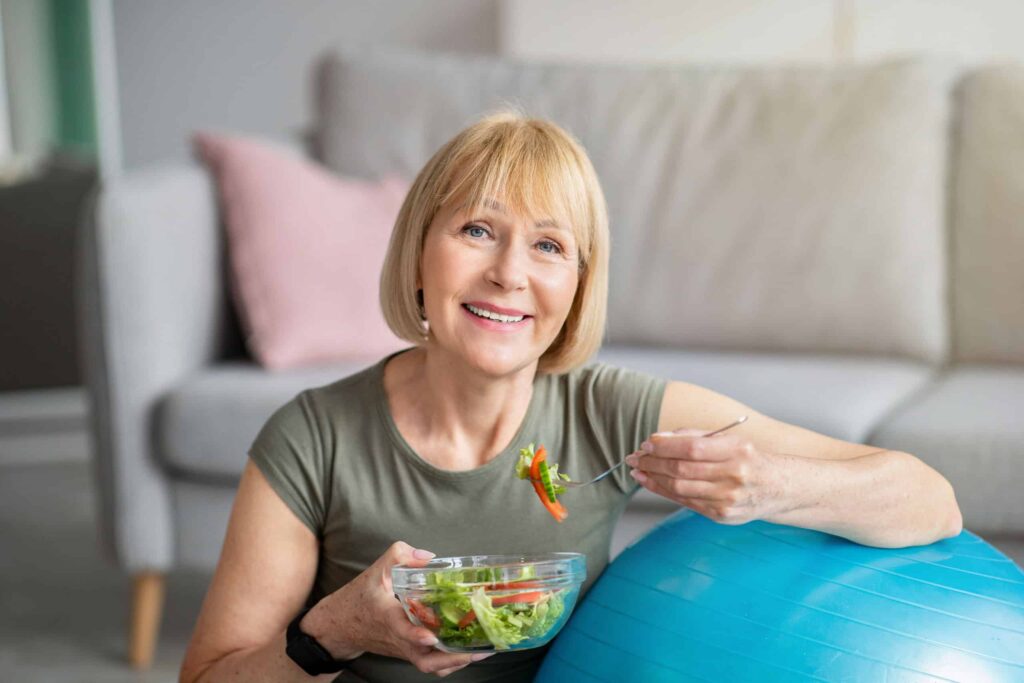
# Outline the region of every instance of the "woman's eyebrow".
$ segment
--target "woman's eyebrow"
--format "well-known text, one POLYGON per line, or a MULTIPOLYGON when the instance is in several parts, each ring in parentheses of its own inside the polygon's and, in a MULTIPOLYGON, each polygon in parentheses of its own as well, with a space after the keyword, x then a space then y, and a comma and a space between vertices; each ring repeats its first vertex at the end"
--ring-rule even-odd
MULTIPOLYGON (((566 227, 561 225, 553 219, 549 218, 535 222, 535 227, 540 228, 552 228, 572 234, 566 227)), ((507 213, 507 209, 503 203, 491 198, 487 198, 483 200, 483 205, 500 213, 507 213)), ((462 204, 458 210, 460 211, 467 208, 468 204, 462 204)))

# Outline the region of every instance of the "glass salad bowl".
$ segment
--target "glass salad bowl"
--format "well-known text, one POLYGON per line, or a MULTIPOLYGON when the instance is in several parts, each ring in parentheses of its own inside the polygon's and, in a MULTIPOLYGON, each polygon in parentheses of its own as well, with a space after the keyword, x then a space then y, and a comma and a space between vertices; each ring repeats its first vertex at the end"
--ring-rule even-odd
POLYGON ((523 650, 542 646, 548 643, 566 623, 575 605, 586 574, 586 559, 583 554, 566 552, 531 555, 487 555, 435 558, 423 567, 394 566, 391 571, 394 592, 411 621, 434 632, 439 641, 438 648, 447 652, 466 653, 523 650))

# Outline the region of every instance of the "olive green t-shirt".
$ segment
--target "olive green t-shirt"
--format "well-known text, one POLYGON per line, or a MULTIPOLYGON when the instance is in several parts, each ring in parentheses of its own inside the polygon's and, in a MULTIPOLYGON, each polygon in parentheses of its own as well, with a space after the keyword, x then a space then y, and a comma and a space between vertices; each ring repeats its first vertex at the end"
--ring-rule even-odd
MULTIPOLYGON (((369 368, 327 386, 306 390, 276 411, 260 431, 249 455, 292 512, 320 538, 320 558, 312 601, 334 592, 364 570, 398 539, 445 556, 495 553, 506 554, 571 551, 587 555, 586 591, 608 563, 612 530, 637 485, 623 467, 599 484, 566 493, 562 500, 570 515, 559 524, 538 500, 532 486, 513 473, 519 449, 531 443, 545 445, 551 462, 575 479, 588 479, 620 461, 656 430, 666 380, 597 362, 561 375, 536 375, 528 410, 511 443, 486 464, 468 471, 443 470, 421 459, 400 434, 391 414, 383 383, 384 366, 394 353, 369 368)), ((499 654, 448 676, 452 682, 530 682, 547 648, 499 654)), ((405 661, 367 653, 353 663, 352 671, 369 683, 407 683, 437 680, 405 661)), ((337 680, 360 680, 343 675, 337 680)))

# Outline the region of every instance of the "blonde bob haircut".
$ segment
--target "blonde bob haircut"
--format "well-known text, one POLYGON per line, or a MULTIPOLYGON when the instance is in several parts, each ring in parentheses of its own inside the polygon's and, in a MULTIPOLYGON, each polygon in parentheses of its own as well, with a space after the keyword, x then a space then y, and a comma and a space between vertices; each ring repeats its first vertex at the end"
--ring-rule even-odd
POLYGON ((538 373, 561 374, 584 364, 600 348, 605 330, 608 289, 609 232, 606 203, 596 173, 584 149, 570 134, 550 121, 528 117, 519 111, 506 110, 486 116, 459 133, 434 154, 417 176, 402 205, 390 239, 380 283, 380 299, 385 320, 395 335, 418 346, 429 339, 429 326, 422 317, 417 295, 422 251, 428 228, 439 211, 457 201, 474 213, 481 211, 487 199, 498 199, 512 211, 533 220, 548 216, 567 223, 575 237, 579 254, 579 283, 568 315, 559 334, 538 360, 538 373))

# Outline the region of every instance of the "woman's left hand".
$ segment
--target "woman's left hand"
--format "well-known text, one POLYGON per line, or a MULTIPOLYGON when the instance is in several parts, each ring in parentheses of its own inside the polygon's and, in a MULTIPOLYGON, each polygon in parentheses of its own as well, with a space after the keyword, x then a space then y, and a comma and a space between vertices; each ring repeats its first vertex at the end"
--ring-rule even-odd
POLYGON ((783 493, 774 456, 756 448, 750 440, 736 434, 721 434, 706 438, 701 430, 681 429, 672 432, 661 432, 651 436, 638 451, 626 458, 627 464, 634 468, 631 473, 644 488, 677 502, 719 523, 736 525, 767 517, 783 509, 783 493))

